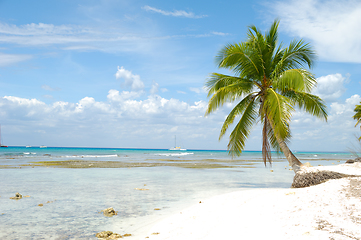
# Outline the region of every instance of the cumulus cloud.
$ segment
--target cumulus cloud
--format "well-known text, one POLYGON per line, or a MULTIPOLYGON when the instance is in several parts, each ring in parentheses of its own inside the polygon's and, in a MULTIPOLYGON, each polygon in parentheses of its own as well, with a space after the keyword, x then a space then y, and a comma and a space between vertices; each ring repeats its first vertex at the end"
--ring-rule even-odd
POLYGON ((152 7, 151 7, 147 5, 143 7, 142 8, 143 10, 159 13, 166 16, 182 17, 191 18, 203 18, 208 16, 206 15, 196 15, 192 12, 187 12, 183 10, 166 11, 152 7))
POLYGON ((132 74, 132 72, 128 70, 124 69, 124 67, 119 68, 119 66, 118 65, 118 70, 115 75, 117 80, 121 78, 124 79, 124 84, 126 87, 130 87, 132 90, 136 91, 140 91, 144 89, 144 84, 140 79, 140 77, 141 76, 132 74))
MULTIPOLYGON (((10 137, 14 138, 13 143, 21 144, 21 139, 33 140, 38 138, 43 141, 48 141, 47 145, 90 146, 96 142, 96 146, 117 147, 172 147, 163 145, 176 133, 180 138, 187 139, 188 147, 199 148, 213 148, 224 149, 227 144, 227 133, 223 140, 223 144, 218 143, 219 132, 223 122, 230 109, 226 107, 220 109, 214 113, 204 117, 208 102, 200 101, 189 103, 173 98, 168 99, 157 95, 151 95, 139 100, 141 93, 136 91, 120 91, 113 89, 108 92, 106 101, 98 101, 92 97, 85 97, 74 103, 61 101, 51 104, 47 104, 36 99, 29 99, 12 96, 0 97, 0 116, 3 122, 7 123, 7 128, 12 125, 14 130, 10 137)), ((361 100, 360 95, 354 95, 344 101, 330 104, 328 122, 323 122, 303 112, 296 112, 293 116, 291 127, 293 137, 290 142, 292 149, 301 150, 321 150, 334 149, 335 151, 346 150, 348 145, 354 140, 354 135, 359 133, 359 128, 354 128, 355 122, 352 117, 354 108, 361 100)), ((259 125, 252 132, 252 137, 247 142, 246 148, 255 150, 260 149, 261 143, 260 139, 261 131, 259 125)), ((24 141, 25 145, 30 143, 24 141)), ((39 141, 40 145, 45 143, 39 141)), ((9 146, 13 142, 8 142, 9 146)))
POLYGON ((159 84, 153 81, 150 91, 150 92, 152 95, 157 93, 158 91, 159 84))
POLYGON ((348 151, 350 146, 355 143, 355 136, 360 134, 359 128, 355 128, 356 121, 353 118, 355 105, 360 103, 361 99, 359 95, 356 94, 342 102, 332 102, 328 108, 328 117, 327 122, 322 121, 304 112, 298 111, 292 116, 291 129, 293 137, 291 141, 292 143, 293 149, 303 150, 332 151, 348 151))
POLYGON ((361 2, 352 0, 339 1, 335 0, 328 1, 320 0, 308 0, 302 1, 293 0, 289 1, 277 1, 272 3, 271 7, 275 15, 281 19, 281 29, 288 31, 293 35, 303 38, 310 39, 316 48, 317 52, 322 60, 340 62, 352 62, 361 63, 361 24, 361 2))
POLYGON ((313 94, 320 96, 322 99, 328 102, 336 101, 346 90, 344 86, 345 81, 347 79, 340 74, 338 72, 337 74, 333 74, 317 78, 317 87, 314 89, 313 94))
POLYGON ((350 116, 354 114, 354 110, 355 106, 356 105, 360 104, 361 98, 358 94, 356 94, 350 97, 351 98, 346 99, 345 103, 339 103, 335 102, 331 104, 331 111, 333 114, 340 115, 346 113, 350 116))
MULTIPOLYGON (((47 145, 67 146, 91 146, 96 143, 89 140, 95 137, 103 140, 97 146, 120 147, 116 144, 131 147, 160 147, 165 143, 164 139, 170 138, 176 131, 178 136, 187 136, 187 141, 195 146, 200 143, 203 138, 193 139, 190 134, 200 134, 205 137, 215 134, 212 138, 217 143, 218 130, 214 122, 217 116, 213 116, 206 119, 203 117, 207 104, 203 101, 189 103, 173 98, 167 99, 157 95, 150 95, 144 99, 137 99, 140 93, 135 91, 120 91, 113 89, 108 92, 107 101, 99 101, 89 96, 81 99, 75 103, 59 101, 49 105, 36 99, 29 99, 10 96, 0 97, 0 106, 2 110, 0 116, 3 122, 7 123, 7 129, 11 126, 21 133, 13 133, 10 138, 14 138, 14 144, 25 144, 40 145, 45 143, 20 142, 22 138, 30 140, 38 138, 44 141, 48 141, 47 145), (142 139, 148 139, 147 142, 142 143, 142 139)), ((166 148, 171 146, 162 146, 166 148)))

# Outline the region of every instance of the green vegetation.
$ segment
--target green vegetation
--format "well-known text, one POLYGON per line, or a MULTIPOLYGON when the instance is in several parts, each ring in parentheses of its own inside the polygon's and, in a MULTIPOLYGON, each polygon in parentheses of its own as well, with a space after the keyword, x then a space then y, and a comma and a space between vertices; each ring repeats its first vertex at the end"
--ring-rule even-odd
POLYGON ((210 98, 206 115, 210 114, 226 103, 238 102, 227 117, 221 129, 220 139, 224 136, 229 126, 233 124, 236 117, 239 119, 229 137, 228 149, 231 155, 240 155, 252 128, 260 120, 263 126, 262 137, 263 141, 262 146, 263 158, 265 165, 267 160, 271 163, 271 147, 278 151, 281 150, 296 173, 303 164, 292 154, 286 143, 291 137, 289 123, 295 106, 321 119, 327 120, 326 106, 323 100, 317 96, 310 94, 317 82, 313 74, 304 68, 311 68, 315 58, 315 53, 308 43, 301 40, 293 40, 288 47, 283 48, 282 43, 278 45, 278 31, 279 21, 275 20, 268 32, 263 35, 254 25, 249 27, 247 40, 239 43, 229 44, 222 48, 216 58, 219 68, 229 69, 235 76, 212 73, 206 84, 210 98))
MULTIPOLYGON (((354 110, 355 114, 353 117, 356 121, 357 119, 357 123, 354 125, 357 126, 361 121, 361 105, 357 105, 356 105, 354 110)), ((361 137, 359 137, 359 140, 361 140, 361 137)), ((361 130, 361 125, 360 128, 361 130)), ((359 103, 361 104, 361 102, 359 103)))

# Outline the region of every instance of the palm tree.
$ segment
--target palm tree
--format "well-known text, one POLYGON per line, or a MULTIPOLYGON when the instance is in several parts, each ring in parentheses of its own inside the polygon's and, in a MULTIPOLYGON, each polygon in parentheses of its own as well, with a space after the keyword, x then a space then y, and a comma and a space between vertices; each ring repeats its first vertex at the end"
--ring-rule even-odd
MULTIPOLYGON (((355 124, 355 128, 361 121, 361 105, 357 105, 356 105, 354 110, 355 114, 353 117, 356 121, 357 119, 357 123, 355 124)), ((358 139, 361 140, 361 137, 358 139)), ((361 130, 361 125, 360 128, 361 130)), ((359 103, 361 104, 361 102, 359 103)))
POLYGON ((278 31, 279 21, 275 20, 269 30, 264 35, 253 25, 249 27, 247 40, 239 43, 229 44, 221 49, 216 59, 219 68, 224 68, 233 72, 234 76, 217 73, 212 73, 206 84, 209 100, 206 115, 210 114, 226 103, 233 102, 238 102, 228 115, 221 129, 219 140, 223 137, 230 125, 234 123, 235 118, 240 117, 230 135, 228 147, 229 152, 232 156, 240 155, 245 146, 246 140, 250 133, 252 127, 260 120, 263 126, 262 135, 262 152, 265 165, 267 160, 271 163, 271 147, 278 151, 282 151, 295 172, 299 171, 302 164, 293 154, 288 147, 287 143, 291 136, 289 125, 291 118, 291 113, 295 110, 295 106, 321 119, 327 120, 326 106, 323 100, 317 96, 310 94, 317 82, 314 75, 305 69, 305 65, 311 69, 315 58, 315 53, 310 46, 302 40, 291 42, 288 47, 283 48, 282 43, 278 45, 278 31))

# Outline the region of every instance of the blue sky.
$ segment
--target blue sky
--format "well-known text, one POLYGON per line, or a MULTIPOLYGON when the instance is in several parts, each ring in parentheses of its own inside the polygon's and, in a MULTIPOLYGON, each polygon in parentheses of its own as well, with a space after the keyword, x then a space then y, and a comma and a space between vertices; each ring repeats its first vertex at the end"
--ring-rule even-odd
MULTIPOLYGON (((225 72, 216 68, 214 57, 223 45, 245 40, 248 25, 253 24, 266 31, 275 18, 280 18, 280 40, 286 45, 294 38, 303 38, 314 46, 318 54, 318 60, 313 71, 319 83, 314 93, 325 99, 328 105, 329 119, 327 124, 299 111, 293 115, 291 129, 293 137, 290 146, 295 151, 347 151, 355 142, 360 130, 352 118, 354 106, 360 102, 361 60, 361 3, 357 1, 323 1, 319 0, 293 1, 140 1, 114 0, 92 1, 71 0, 53 1, 20 1, 1 0, 0 5, 0 122, 2 126, 2 143, 9 145, 86 146, 95 147, 171 148, 175 134, 182 147, 197 149, 226 149, 228 137, 218 142, 219 131, 226 114, 231 110, 231 103, 205 119, 204 114, 208 100, 203 85, 211 72, 225 72)), ((261 150, 261 135, 259 124, 254 130, 246 146, 246 150, 261 150)))

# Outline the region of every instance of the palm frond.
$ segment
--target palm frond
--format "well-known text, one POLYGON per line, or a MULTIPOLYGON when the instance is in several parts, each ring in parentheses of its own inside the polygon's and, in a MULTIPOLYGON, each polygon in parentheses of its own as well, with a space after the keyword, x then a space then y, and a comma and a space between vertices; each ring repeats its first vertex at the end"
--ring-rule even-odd
POLYGON ((269 49, 275 49, 277 44, 278 38, 278 31, 279 21, 280 20, 276 19, 271 26, 269 31, 265 33, 266 37, 266 39, 268 46, 269 44, 269 49))
POLYGON ((228 128, 231 124, 233 124, 235 118, 238 116, 243 114, 245 110, 249 105, 252 101, 255 101, 255 95, 253 94, 249 94, 248 96, 244 97, 244 99, 237 104, 228 115, 221 129, 221 130, 219 138, 220 140, 226 132, 228 128))
POLYGON ((286 96, 292 101, 301 109, 314 116, 320 119, 327 121, 327 116, 328 116, 325 102, 319 97, 315 95, 309 93, 293 91, 288 91, 283 94, 286 96))
POLYGON ((209 101, 207 110, 205 115, 209 114, 217 109, 225 103, 234 101, 239 98, 241 98, 243 94, 248 94, 252 89, 253 83, 249 80, 231 76, 216 73, 212 73, 210 80, 205 84, 208 88, 208 97, 212 97, 209 101))
POLYGON ((284 140, 289 134, 289 122, 291 118, 291 114, 294 110, 292 104, 288 98, 276 92, 270 87, 265 93, 265 100, 263 108, 265 109, 264 112, 267 113, 267 117, 270 123, 273 128, 274 133, 279 135, 284 140))
POLYGON ((293 90, 300 92, 305 92, 310 93, 311 91, 317 83, 317 82, 313 74, 308 71, 304 69, 290 69, 285 71, 281 74, 279 78, 275 78, 273 82, 273 87, 278 90, 282 92, 293 90))
POLYGON ((316 56, 315 52, 307 42, 306 44, 303 40, 297 41, 293 40, 288 47, 283 49, 281 53, 282 57, 280 61, 276 64, 273 72, 273 76, 276 77, 280 75, 285 71, 291 69, 304 68, 306 64, 309 68, 312 68, 315 58, 316 60, 316 56))
POLYGON ((266 75, 267 65, 267 56, 269 52, 268 45, 266 39, 266 37, 262 35, 262 33, 255 26, 251 26, 249 27, 247 44, 252 53, 251 57, 252 57, 254 63, 258 65, 259 67, 258 66, 259 77, 266 75))
POLYGON ((241 73, 246 73, 250 76, 255 76, 259 75, 258 63, 255 61, 252 50, 247 43, 238 43, 240 44, 234 43, 236 44, 229 44, 222 48, 216 57, 216 62, 220 68, 226 68, 231 70, 236 73, 240 74, 240 77, 244 77, 241 73))
MULTIPOLYGON (((353 117, 356 121, 357 119, 357 123, 354 125, 357 126, 361 121, 361 105, 356 105, 354 110, 355 114, 353 117)), ((360 127, 361 129, 361 126, 360 127)))
POLYGON ((230 135, 229 142, 228 146, 229 154, 233 156, 239 156, 243 150, 245 146, 246 139, 247 139, 250 133, 251 128, 255 124, 257 115, 256 106, 257 104, 253 101, 249 101, 249 102, 243 113, 243 114, 239 121, 233 130, 230 135))

